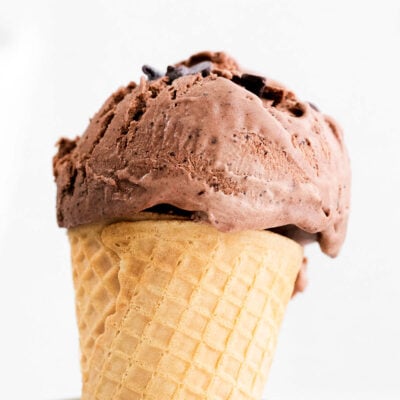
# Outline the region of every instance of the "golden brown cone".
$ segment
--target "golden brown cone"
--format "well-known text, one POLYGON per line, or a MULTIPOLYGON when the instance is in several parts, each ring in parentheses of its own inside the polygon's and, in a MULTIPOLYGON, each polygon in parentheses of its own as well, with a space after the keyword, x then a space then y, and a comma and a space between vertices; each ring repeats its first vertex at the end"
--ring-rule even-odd
POLYGON ((266 231, 248 231, 236 233, 223 233, 208 225, 187 221, 166 220, 89 225, 69 230, 82 358, 83 391, 81 400, 190 399, 223 400, 260 399, 272 359, 279 329, 303 256, 302 247, 288 238, 266 231))

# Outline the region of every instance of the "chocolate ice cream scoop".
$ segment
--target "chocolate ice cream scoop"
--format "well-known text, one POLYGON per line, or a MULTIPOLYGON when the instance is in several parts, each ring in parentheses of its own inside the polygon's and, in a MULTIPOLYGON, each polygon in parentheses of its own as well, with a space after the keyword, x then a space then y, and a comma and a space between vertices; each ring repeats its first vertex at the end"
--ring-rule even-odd
POLYGON ((83 136, 74 140, 62 139, 59 143, 59 150, 54 159, 54 170, 57 186, 57 213, 59 225, 68 228, 83 224, 107 220, 128 219, 141 211, 178 209, 194 219, 208 222, 221 231, 234 231, 250 229, 280 229, 290 236, 318 240, 323 251, 333 257, 337 254, 345 236, 349 208, 350 168, 341 130, 332 118, 324 115, 309 103, 301 101, 285 87, 267 78, 244 73, 233 59, 222 53, 203 52, 168 68, 165 75, 145 65, 144 70, 149 79, 142 78, 139 84, 132 83, 114 93, 94 116, 83 136))

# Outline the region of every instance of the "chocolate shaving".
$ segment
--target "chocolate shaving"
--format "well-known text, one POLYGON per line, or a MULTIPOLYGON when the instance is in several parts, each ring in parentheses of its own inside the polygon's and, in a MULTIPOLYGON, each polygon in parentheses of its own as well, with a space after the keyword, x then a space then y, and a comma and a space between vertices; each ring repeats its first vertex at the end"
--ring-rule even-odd
POLYGON ((315 111, 319 112, 320 111, 318 107, 314 104, 310 102, 307 103, 311 106, 309 107, 313 108, 315 111))
POLYGON ((208 61, 204 61, 190 67, 189 69, 189 73, 191 74, 195 74, 200 73, 204 76, 208 76, 210 74, 212 67, 212 62, 208 61))
POLYGON ((273 100, 272 106, 276 106, 284 99, 284 93, 283 89, 275 88, 266 85, 266 78, 261 76, 249 74, 244 74, 241 76, 234 75, 232 79, 233 82, 245 88, 259 97, 269 100, 273 100))
POLYGON ((160 72, 154 68, 148 65, 143 65, 142 70, 147 77, 150 81, 158 79, 166 75, 169 79, 170 83, 176 79, 183 76, 196 74, 201 73, 203 77, 207 76, 210 74, 212 67, 212 61, 204 61, 189 67, 183 65, 173 66, 168 66, 165 75, 160 72))
POLYGON ((233 76, 232 79, 233 82, 245 88, 249 91, 260 97, 261 97, 262 94, 266 85, 266 78, 257 75, 247 74, 242 74, 240 77, 236 75, 233 76))
POLYGON ((169 77, 171 83, 174 80, 183 76, 196 74, 201 73, 203 77, 209 75, 211 71, 212 65, 211 61, 204 61, 194 65, 189 68, 183 65, 173 66, 168 66, 167 69, 166 76, 169 77))
POLYGON ((296 103, 293 107, 289 108, 289 112, 290 112, 296 117, 301 117, 305 114, 305 110, 303 105, 300 103, 296 103))
POLYGON ((148 80, 152 81, 162 77, 164 75, 154 68, 148 65, 143 65, 142 68, 143 73, 147 76, 148 80))
POLYGON ((167 67, 167 71, 165 75, 170 79, 170 82, 180 77, 187 75, 189 75, 189 68, 186 67, 182 65, 178 65, 180 66, 169 66, 167 67))
POLYGON ((276 106, 282 101, 284 96, 284 92, 283 90, 271 87, 265 87, 261 97, 268 100, 272 100, 273 101, 272 106, 276 106))

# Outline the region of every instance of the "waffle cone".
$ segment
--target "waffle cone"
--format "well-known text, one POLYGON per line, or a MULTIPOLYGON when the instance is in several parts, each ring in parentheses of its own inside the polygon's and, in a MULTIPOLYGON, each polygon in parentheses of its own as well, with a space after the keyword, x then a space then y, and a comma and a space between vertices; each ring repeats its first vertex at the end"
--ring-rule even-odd
POLYGON ((76 293, 76 306, 82 356, 83 400, 190 399, 223 400, 260 399, 272 359, 279 329, 302 259, 302 248, 291 240, 268 231, 248 231, 236 233, 222 233, 208 225, 189 221, 159 220, 155 221, 121 222, 105 225, 89 225, 69 230, 72 253, 73 274, 76 293))

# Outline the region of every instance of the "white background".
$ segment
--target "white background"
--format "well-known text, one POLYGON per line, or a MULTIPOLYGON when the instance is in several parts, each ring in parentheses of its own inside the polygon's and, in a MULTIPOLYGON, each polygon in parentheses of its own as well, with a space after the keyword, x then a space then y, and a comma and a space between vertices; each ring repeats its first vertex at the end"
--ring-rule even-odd
POLYGON ((57 228, 55 220, 55 187, 52 176, 51 159, 55 151, 54 144, 61 135, 72 137, 81 134, 91 117, 110 93, 121 85, 139 78, 141 64, 148 63, 161 69, 202 49, 227 50, 244 66, 286 83, 304 99, 313 101, 324 111, 335 116, 344 128, 353 168, 352 211, 347 240, 339 257, 333 260, 321 254, 316 244, 308 248, 310 284, 307 292, 291 302, 282 331, 266 394, 270 400, 314 399, 335 400, 400 399, 400 273, 398 227, 400 220, 400 136, 398 124, 400 101, 400 2, 396 0, 366 1, 276 1, 94 1, 27 1, 1 2, 0 11, 0 341, 0 397, 6 399, 58 399, 78 396, 80 391, 79 359, 67 238, 64 230, 57 228))

